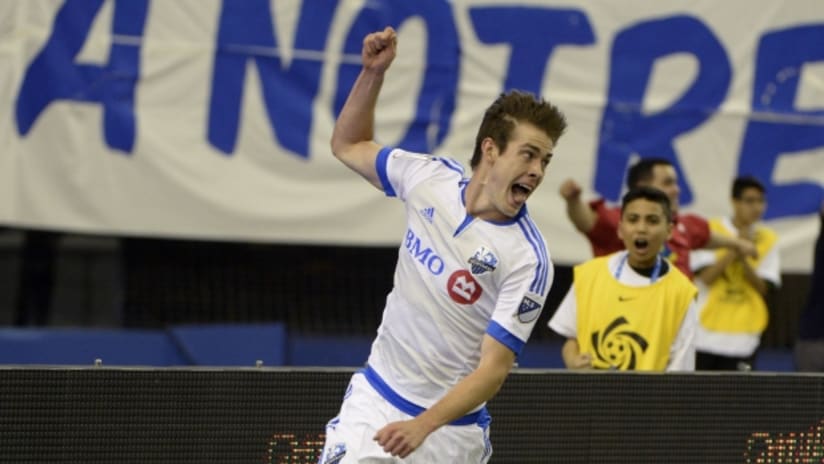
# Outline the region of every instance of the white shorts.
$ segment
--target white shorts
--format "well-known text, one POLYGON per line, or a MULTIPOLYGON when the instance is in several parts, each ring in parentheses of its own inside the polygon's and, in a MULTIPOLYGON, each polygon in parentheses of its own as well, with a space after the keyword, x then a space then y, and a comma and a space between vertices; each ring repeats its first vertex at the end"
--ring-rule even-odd
POLYGON ((362 372, 354 374, 346 391, 339 415, 327 423, 324 449, 319 464, 377 463, 418 463, 422 464, 445 463, 486 463, 490 458, 492 450, 489 440, 489 426, 483 427, 476 424, 464 425, 446 425, 439 428, 427 437, 418 449, 404 459, 393 457, 382 449, 373 438, 377 431, 392 422, 411 419, 413 417, 399 410, 387 401, 369 384, 362 372))

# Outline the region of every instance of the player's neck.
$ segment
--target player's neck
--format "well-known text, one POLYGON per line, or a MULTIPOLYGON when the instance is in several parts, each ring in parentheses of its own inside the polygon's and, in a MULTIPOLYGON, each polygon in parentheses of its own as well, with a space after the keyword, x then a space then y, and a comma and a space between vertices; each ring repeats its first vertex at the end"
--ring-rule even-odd
POLYGON ((659 267, 654 264, 652 266, 639 268, 634 266, 630 264, 630 267, 638 274, 645 277, 650 278, 656 273, 656 267, 658 267, 658 276, 662 276, 668 272, 668 266, 665 260, 662 260, 660 267, 659 267))
POLYGON ((643 275, 647 275, 651 274, 655 266, 656 262, 653 260, 652 262, 646 261, 633 261, 631 258, 628 262, 629 266, 637 272, 643 275))
POLYGON ((493 201, 488 197, 484 189, 486 180, 484 174, 485 170, 483 165, 477 168, 465 189, 464 194, 465 207, 467 214, 479 219, 489 221, 497 221, 502 222, 511 219, 503 214, 495 208, 493 201))
POLYGON ((657 256, 650 259, 644 259, 629 254, 627 261, 628 265, 636 272, 641 275, 648 277, 652 275, 656 267, 661 268, 657 256))
POLYGON ((745 221, 743 219, 733 216, 731 220, 731 221, 735 228, 739 231, 747 231, 752 227, 753 223, 745 221))

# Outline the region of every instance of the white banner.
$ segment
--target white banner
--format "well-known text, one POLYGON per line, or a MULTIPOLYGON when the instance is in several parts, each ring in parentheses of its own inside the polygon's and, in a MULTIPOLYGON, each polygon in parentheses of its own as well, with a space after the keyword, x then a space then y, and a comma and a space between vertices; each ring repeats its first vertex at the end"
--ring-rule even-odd
POLYGON ((529 209, 544 232, 557 263, 576 263, 591 256, 587 241, 569 223, 557 187, 568 176, 586 187, 586 196, 619 200, 625 167, 637 157, 668 157, 681 173, 683 209, 710 217, 730 213, 730 183, 736 175, 753 174, 768 186, 768 224, 778 230, 784 270, 808 271, 824 176, 824 1, 735 0, 726 2, 536 1, 515 3, 482 1, 184 0, 9 0, 0 2, 0 202, 0 222, 91 233, 307 243, 380 245, 398 243, 404 230, 401 207, 337 163, 327 146, 335 117, 359 69, 363 34, 392 24, 399 32, 399 56, 388 73, 377 111, 377 132, 380 143, 451 156, 467 165, 483 110, 503 89, 520 88, 542 94, 565 111, 571 126, 560 142, 543 186, 530 200, 529 209))

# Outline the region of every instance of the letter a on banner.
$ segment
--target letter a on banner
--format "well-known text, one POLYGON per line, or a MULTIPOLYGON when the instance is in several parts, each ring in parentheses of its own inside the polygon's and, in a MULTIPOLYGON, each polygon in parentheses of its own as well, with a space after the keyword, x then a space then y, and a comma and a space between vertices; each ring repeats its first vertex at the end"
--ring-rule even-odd
POLYGON ((92 25, 103 4, 103 0, 67 0, 57 13, 50 37, 26 70, 16 103, 16 120, 19 133, 26 136, 45 109, 55 101, 64 100, 101 103, 104 110, 104 127, 105 141, 109 147, 128 153, 133 149, 135 138, 134 92, 139 73, 140 44, 147 12, 147 0, 121 0, 115 2, 112 26, 112 41, 108 63, 104 65, 78 64, 74 60, 86 41, 92 25))

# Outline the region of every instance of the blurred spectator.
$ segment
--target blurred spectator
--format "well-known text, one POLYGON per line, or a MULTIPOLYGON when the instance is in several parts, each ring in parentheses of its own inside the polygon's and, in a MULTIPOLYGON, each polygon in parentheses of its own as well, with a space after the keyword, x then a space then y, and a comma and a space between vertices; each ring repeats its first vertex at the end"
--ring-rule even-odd
POLYGON ((695 366, 694 339, 697 309, 695 305, 696 288, 685 275, 661 256, 660 252, 674 227, 673 215, 666 193, 652 187, 641 187, 629 191, 624 197, 618 231, 626 250, 593 259, 575 267, 573 284, 549 323, 550 329, 567 338, 561 350, 565 366, 571 369, 593 368, 626 370, 691 371, 695 366))
POLYGON ((696 336, 696 369, 701 370, 751 370, 762 333, 767 327, 769 315, 765 296, 781 284, 780 265, 776 233, 760 223, 766 208, 765 187, 753 177, 739 177, 733 181, 731 198, 733 216, 710 219, 710 228, 715 233, 729 237, 738 237, 753 242, 758 254, 757 258, 744 256, 734 250, 728 249, 692 251, 691 259, 699 289, 699 325, 696 336))
MULTIPOLYGON (((711 231, 705 218, 692 214, 683 214, 679 212, 679 199, 680 191, 676 169, 669 160, 659 158, 645 158, 632 165, 627 172, 626 185, 628 189, 646 186, 657 188, 667 195, 674 215, 675 225, 665 247, 664 256, 691 279, 693 277, 690 262, 690 249, 729 247, 745 255, 755 255, 751 242, 733 237, 722 236, 711 231)), ((620 207, 607 205, 603 198, 586 203, 581 197, 582 189, 574 180, 568 179, 562 183, 559 192, 566 202, 567 215, 578 231, 585 235, 590 242, 595 257, 602 256, 624 249, 624 243, 618 238, 617 231, 621 215, 620 207)))
POLYGON ((795 347, 795 358, 797 371, 824 372, 824 284, 824 244, 824 201, 823 199, 819 213, 820 220, 819 231, 815 247, 814 259, 809 292, 806 304, 800 316, 798 337, 795 347))

